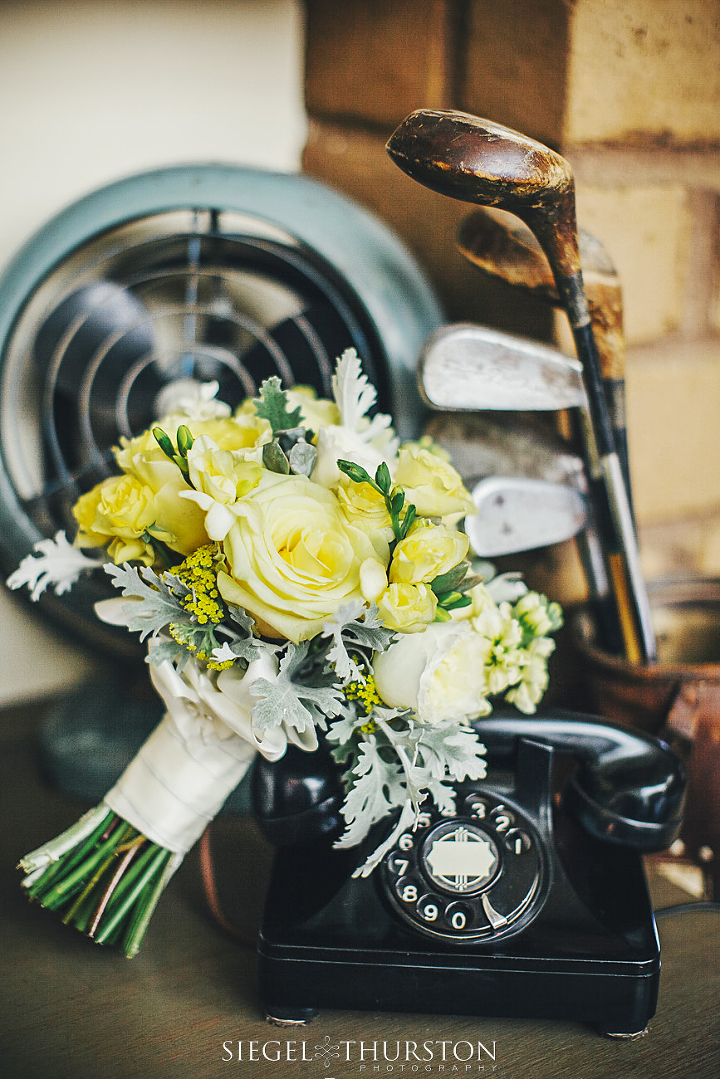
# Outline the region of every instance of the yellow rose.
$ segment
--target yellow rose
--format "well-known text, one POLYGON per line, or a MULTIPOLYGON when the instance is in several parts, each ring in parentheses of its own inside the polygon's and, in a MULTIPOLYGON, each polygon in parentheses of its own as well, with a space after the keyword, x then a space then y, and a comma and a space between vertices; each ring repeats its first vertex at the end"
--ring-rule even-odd
POLYGON ((387 508, 384 496, 368 483, 364 482, 360 483, 351 480, 344 476, 335 491, 343 513, 349 522, 369 533, 381 533, 386 541, 390 542, 393 537, 392 523, 387 508))
POLYGON ((324 398, 318 398, 313 387, 297 385, 287 391, 289 411, 293 411, 295 407, 300 406, 302 413, 302 423, 317 433, 320 428, 331 425, 336 425, 341 422, 339 410, 335 402, 324 398))
POLYGON ((224 549, 230 573, 218 573, 218 587, 225 600, 243 607, 255 617, 262 632, 297 642, 313 637, 343 605, 363 598, 360 577, 361 566, 368 559, 376 560, 375 548, 367 535, 347 522, 334 495, 305 477, 265 472, 259 484, 234 506, 236 519, 226 536, 224 549))
POLYGON ((395 548, 389 574, 389 582, 411 584, 430 583, 437 577, 449 571, 465 558, 469 545, 468 538, 464 534, 440 524, 436 525, 420 522, 412 526, 407 537, 399 542, 395 548))
POLYGON ((378 600, 379 617, 389 629, 408 634, 421 632, 434 620, 437 608, 437 599, 431 588, 425 584, 413 584, 391 583, 378 600))
POLYGON ((407 443, 401 447, 394 479, 405 491, 407 501, 414 504, 419 516, 448 518, 453 521, 475 512, 473 501, 460 476, 453 466, 440 457, 415 443, 407 443))
POLYGON ((91 547, 109 546, 109 553, 116 563, 129 560, 138 560, 149 566, 155 560, 151 544, 143 538, 149 528, 155 525, 156 511, 152 492, 134 477, 124 475, 107 479, 79 498, 72 510, 79 527, 76 541, 76 546, 91 547))
POLYGON ((195 440, 204 435, 212 439, 219 448, 225 450, 239 450, 254 449, 272 440, 272 430, 269 422, 253 414, 234 417, 218 417, 205 420, 192 419, 180 413, 174 413, 164 417, 150 428, 134 438, 120 437, 120 447, 115 449, 115 458, 119 467, 126 473, 134 474, 144 482, 148 482, 147 473, 157 465, 176 467, 166 456, 158 444, 153 433, 155 427, 162 428, 176 447, 177 428, 181 425, 187 426, 195 440))
MULTIPOLYGON (((156 528, 167 534, 161 538, 171 549, 187 556, 209 540, 204 524, 205 514, 201 507, 180 495, 193 490, 185 481, 177 465, 166 456, 150 430, 132 439, 121 438, 121 448, 115 452, 116 461, 126 474, 134 478, 149 489, 154 498, 156 528)), ((233 422, 223 418, 215 420, 198 421, 195 428, 223 425, 233 422)), ((173 428, 169 423, 168 429, 164 428, 175 446, 177 425, 173 428)))

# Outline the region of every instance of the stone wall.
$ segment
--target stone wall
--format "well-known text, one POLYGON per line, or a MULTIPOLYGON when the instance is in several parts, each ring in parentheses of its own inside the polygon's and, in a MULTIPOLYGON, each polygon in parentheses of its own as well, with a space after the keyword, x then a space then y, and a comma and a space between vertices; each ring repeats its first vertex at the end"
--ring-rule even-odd
MULTIPOLYGON (((383 216, 403 236, 429 272, 452 319, 470 319, 572 347, 563 315, 552 321, 548 309, 491 280, 464 261, 455 246, 456 229, 470 207, 422 189, 390 163, 383 146, 397 124, 415 108, 458 108, 511 126, 553 146, 568 158, 576 174, 579 223, 601 239, 619 270, 624 293, 629 437, 634 496, 645 572, 651 578, 683 570, 720 575, 720 294, 718 269, 720 218, 720 1, 711 0, 365 0, 307 0, 306 98, 311 130, 304 157, 304 170, 342 189, 383 216)), ((567 551, 540 555, 540 575, 564 573, 567 551)), ((563 576, 566 601, 578 586, 578 575, 563 576)))

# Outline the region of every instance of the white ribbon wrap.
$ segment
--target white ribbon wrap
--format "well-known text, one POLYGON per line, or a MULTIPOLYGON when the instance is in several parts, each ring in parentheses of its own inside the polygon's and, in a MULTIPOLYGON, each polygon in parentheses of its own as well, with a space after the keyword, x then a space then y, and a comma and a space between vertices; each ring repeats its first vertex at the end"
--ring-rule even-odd
POLYGON ((168 708, 165 716, 103 801, 116 813, 151 840, 176 853, 186 854, 241 780, 258 751, 269 760, 279 760, 290 742, 310 751, 317 747, 315 728, 300 734, 281 725, 258 733, 254 727, 251 712, 255 700, 249 690, 258 677, 274 681, 277 676, 277 662, 271 652, 262 652, 243 675, 231 668, 218 673, 204 671, 192 658, 180 674, 169 661, 150 668, 153 684, 168 708))

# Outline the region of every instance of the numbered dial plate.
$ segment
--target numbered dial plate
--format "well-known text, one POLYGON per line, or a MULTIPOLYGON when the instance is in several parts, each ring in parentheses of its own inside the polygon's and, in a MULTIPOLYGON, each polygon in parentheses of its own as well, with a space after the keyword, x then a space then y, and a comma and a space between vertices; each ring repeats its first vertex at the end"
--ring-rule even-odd
POLYGON ((490 792, 474 791, 457 797, 459 816, 445 817, 434 811, 421 812, 417 830, 404 832, 382 864, 382 883, 391 903, 404 919, 424 934, 461 943, 472 941, 495 941, 514 934, 524 927, 540 909, 544 863, 540 838, 531 820, 516 806, 490 792))

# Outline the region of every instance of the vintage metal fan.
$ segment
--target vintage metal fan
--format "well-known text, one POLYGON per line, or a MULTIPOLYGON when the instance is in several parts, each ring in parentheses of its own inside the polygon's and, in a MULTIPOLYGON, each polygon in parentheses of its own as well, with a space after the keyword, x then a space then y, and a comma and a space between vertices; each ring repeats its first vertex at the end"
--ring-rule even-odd
MULTIPOLYGON (((308 382, 327 395, 335 359, 346 348, 354 345, 380 395, 379 407, 393 413, 404 437, 418 431, 421 409, 415 385, 414 365, 422 341, 442 317, 429 285, 404 247, 378 220, 341 195, 306 177, 236 167, 207 165, 169 168, 140 174, 95 191, 54 218, 29 241, 0 278, 0 568, 7 576, 40 538, 72 527, 71 507, 78 496, 114 469, 111 449, 121 435, 135 435, 166 411, 188 383, 218 381, 220 398, 234 406, 270 375, 279 375, 286 386, 308 382)), ((93 602, 112 592, 101 573, 81 581, 63 597, 46 592, 38 607, 80 639, 114 657, 139 658, 140 650, 125 631, 102 625, 93 614, 93 602)))

